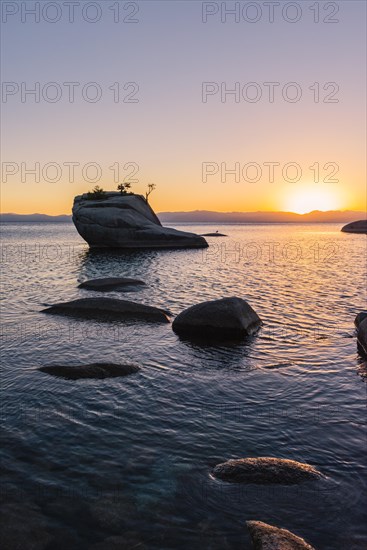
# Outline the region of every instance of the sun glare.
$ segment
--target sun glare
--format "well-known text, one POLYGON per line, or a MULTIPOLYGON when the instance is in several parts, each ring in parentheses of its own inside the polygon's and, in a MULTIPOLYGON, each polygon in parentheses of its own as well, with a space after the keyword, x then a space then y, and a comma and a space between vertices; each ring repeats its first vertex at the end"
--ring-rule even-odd
POLYGON ((288 195, 285 202, 286 204, 286 210, 300 214, 304 214, 316 210, 322 211, 337 210, 340 206, 338 199, 334 193, 327 189, 313 189, 310 187, 306 187, 301 189, 295 190, 292 194, 288 195))

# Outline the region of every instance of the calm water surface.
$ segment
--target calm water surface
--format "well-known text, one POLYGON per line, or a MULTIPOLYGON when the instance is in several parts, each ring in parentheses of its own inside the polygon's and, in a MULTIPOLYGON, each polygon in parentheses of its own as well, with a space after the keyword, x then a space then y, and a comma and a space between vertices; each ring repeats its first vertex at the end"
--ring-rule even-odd
POLYGON ((356 313, 366 307, 366 236, 341 233, 339 225, 273 225, 185 226, 199 234, 217 229, 229 238, 209 238, 209 250, 117 252, 90 252, 71 224, 4 224, 2 232, 2 349, 3 491, 9 503, 5 506, 5 541, 14 540, 13 548, 91 550, 115 549, 251 549, 251 543, 244 524, 247 519, 257 519, 293 530, 320 550, 361 550, 367 547, 366 510, 365 442, 366 366, 357 353, 353 322, 356 313), (39 313, 46 304, 99 294, 76 288, 79 282, 93 277, 122 276, 142 278, 148 285, 138 292, 110 293, 113 297, 125 298, 169 309, 174 314, 199 301, 234 295, 247 299, 265 322, 256 337, 240 344, 208 345, 178 339, 169 325, 83 321, 39 313), (247 456, 274 456, 309 462, 327 475, 325 481, 292 487, 225 484, 210 477, 210 471, 219 461, 247 456), (95 361, 120 361, 128 358, 142 364, 142 372, 126 378, 72 381, 54 378, 36 369, 49 363, 74 364, 95 361))

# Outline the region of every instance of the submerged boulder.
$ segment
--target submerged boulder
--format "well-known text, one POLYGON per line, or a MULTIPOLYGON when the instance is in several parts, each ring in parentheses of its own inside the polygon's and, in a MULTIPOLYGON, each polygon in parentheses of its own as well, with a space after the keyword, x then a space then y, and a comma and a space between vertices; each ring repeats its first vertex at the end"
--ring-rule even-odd
POLYGON ((95 319, 139 320, 144 320, 152 322, 160 322, 169 323, 170 321, 168 312, 158 308, 137 303, 131 301, 108 298, 87 298, 74 300, 69 302, 57 303, 43 310, 44 313, 67 315, 77 317, 95 319))
POLYGON ((146 285, 144 282, 136 279, 128 278, 121 278, 115 277, 113 278, 102 278, 89 280, 85 281, 78 285, 78 287, 89 290, 105 292, 112 291, 127 291, 135 287, 146 285))
POLYGON ((8 493, 4 475, 1 488, 2 501, 0 509, 0 518, 1 522, 0 537, 0 547, 7 550, 17 550, 21 549, 38 550, 44 550, 53 546, 54 538, 52 532, 52 527, 49 518, 43 515, 41 508, 34 501, 37 499, 32 498, 19 487, 13 489, 12 487, 8 493))
POLYGON ((260 484, 284 484, 289 485, 317 479, 323 477, 321 473, 313 467, 307 464, 291 460, 286 459, 262 457, 256 458, 246 458, 229 460, 216 466, 213 471, 214 477, 230 482, 238 482, 260 484))
POLYGON ((262 323, 260 318, 252 308, 245 300, 236 297, 232 297, 200 303, 190 307, 179 314, 175 319, 172 326, 173 330, 178 334, 196 336, 211 336, 217 338, 221 338, 242 337, 250 335, 257 331, 262 323))
POLYGON ((349 223, 343 227, 342 227, 341 231, 343 232, 356 233, 366 233, 367 235, 367 219, 363 220, 361 220, 349 223))
POLYGON ((311 546, 305 540, 297 536, 291 532, 285 529, 278 528, 260 521, 247 521, 246 524, 249 530, 255 550, 316 550, 311 546))
POLYGON ((125 249, 146 248, 203 248, 209 246, 202 236, 191 233, 163 227, 158 218, 143 196, 132 194, 123 195, 118 192, 106 192, 99 197, 92 198, 89 193, 75 197, 72 212, 72 218, 77 230, 81 236, 92 248, 121 248, 125 249))
POLYGON ((110 363, 94 363, 90 364, 73 366, 67 365, 49 365, 40 367, 39 370, 54 376, 73 380, 89 378, 100 379, 112 377, 126 376, 137 372, 140 370, 140 366, 135 363, 116 364, 110 363))

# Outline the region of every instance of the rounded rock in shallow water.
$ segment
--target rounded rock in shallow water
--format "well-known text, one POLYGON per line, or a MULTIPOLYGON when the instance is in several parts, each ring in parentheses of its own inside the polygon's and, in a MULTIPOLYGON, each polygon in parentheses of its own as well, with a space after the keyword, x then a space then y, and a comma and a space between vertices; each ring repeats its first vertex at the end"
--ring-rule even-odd
POLYGON ((176 333, 188 336, 201 337, 201 336, 212 337, 216 339, 239 338, 251 335, 256 332, 262 323, 261 319, 247 302, 241 298, 231 297, 200 303, 192 306, 180 313, 174 320, 172 327, 176 333))
POLYGON ((360 233, 364 234, 367 233, 367 220, 359 220, 350 223, 342 227, 341 231, 343 232, 354 233, 360 233))
POLYGON ((355 326, 358 328, 359 326, 366 317, 367 319, 367 311, 360 311, 356 316, 354 322, 355 326))
POLYGON ((246 458, 229 460, 216 466, 213 471, 213 476, 224 481, 243 483, 266 484, 284 484, 288 485, 301 483, 305 481, 320 479, 323 475, 313 467, 307 464, 298 462, 293 460, 267 457, 260 457, 256 458, 246 458))
POLYGON ((140 366, 134 363, 117 364, 109 363, 93 363, 90 364, 74 366, 52 365, 40 367, 39 370, 54 376, 60 377, 73 380, 90 378, 95 379, 102 379, 112 377, 126 376, 137 372, 140 370, 140 366))
POLYGON ((215 233, 208 233, 200 235, 203 237, 228 237, 226 236, 228 235, 217 232, 213 232, 215 233))
POLYGON ((297 536, 288 530, 275 527, 260 521, 247 521, 246 524, 250 532, 253 544, 255 550, 316 550, 311 546, 305 540, 297 536))
POLYGON ((116 277, 110 278, 101 278, 89 280, 85 281, 78 285, 78 288, 81 288, 89 290, 105 292, 110 291, 121 291, 128 290, 132 287, 140 286, 144 286, 145 284, 143 281, 135 279, 130 278, 116 277))
POLYGON ((121 300, 110 298, 100 298, 86 298, 55 304, 41 311, 45 313, 67 315, 77 317, 93 319, 139 320, 145 320, 149 322, 159 322, 170 323, 168 312, 158 308, 141 304, 126 300, 121 300))
POLYGON ((367 318, 364 318, 360 323, 357 329, 357 337, 358 349, 361 354, 366 357, 367 357, 367 318))

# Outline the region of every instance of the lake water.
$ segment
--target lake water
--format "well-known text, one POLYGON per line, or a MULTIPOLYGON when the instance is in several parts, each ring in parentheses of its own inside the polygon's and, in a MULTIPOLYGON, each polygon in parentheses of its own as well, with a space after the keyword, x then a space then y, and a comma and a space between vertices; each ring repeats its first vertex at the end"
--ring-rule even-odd
POLYGON ((200 233, 216 230, 227 234, 228 238, 211 238, 208 250, 146 251, 123 253, 90 251, 71 224, 4 224, 2 231, 2 373, 3 471, 2 491, 6 498, 3 548, 90 550, 114 549, 195 550, 251 549, 245 521, 252 518, 292 530, 320 550, 363 550, 367 544, 365 453, 366 366, 357 352, 353 321, 357 312, 366 307, 366 236, 341 233, 339 224, 277 225, 179 226, 200 233), (76 288, 86 278, 121 276, 141 278, 148 284, 142 291, 109 295, 167 308, 175 315, 193 303, 233 295, 247 299, 265 323, 257 335, 244 343, 208 345, 178 339, 169 325, 84 321, 39 313, 44 305, 99 294, 76 288), (237 485, 217 481, 210 476, 212 467, 228 458, 269 456, 293 459, 313 464, 327 476, 325 480, 294 486, 237 485), (119 360, 131 359, 143 365, 141 372, 125 378, 71 381, 52 377, 37 370, 40 365, 119 360))

